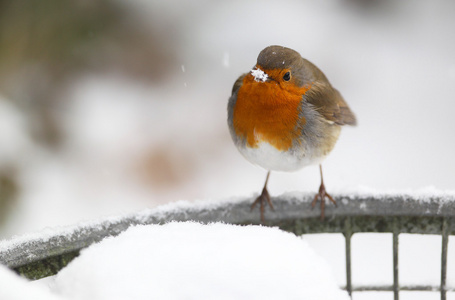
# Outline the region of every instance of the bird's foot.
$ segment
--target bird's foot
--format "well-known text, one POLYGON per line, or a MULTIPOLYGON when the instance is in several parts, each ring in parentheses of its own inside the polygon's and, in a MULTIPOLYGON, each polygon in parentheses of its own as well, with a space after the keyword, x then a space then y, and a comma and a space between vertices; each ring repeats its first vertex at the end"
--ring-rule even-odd
POLYGON ((326 196, 336 207, 338 205, 331 195, 327 193, 325 187, 323 183, 321 183, 319 190, 319 192, 315 195, 314 199, 311 204, 312 208, 314 208, 319 198, 321 202, 321 221, 324 220, 325 216, 325 210, 324 212, 325 206, 325 200, 326 196))
POLYGON ((270 198, 270 196, 265 186, 262 191, 261 195, 258 196, 251 206, 251 212, 259 202, 260 206, 260 209, 261 221, 263 224, 265 220, 264 215, 265 208, 265 204, 268 203, 272 211, 274 211, 274 208, 270 198))

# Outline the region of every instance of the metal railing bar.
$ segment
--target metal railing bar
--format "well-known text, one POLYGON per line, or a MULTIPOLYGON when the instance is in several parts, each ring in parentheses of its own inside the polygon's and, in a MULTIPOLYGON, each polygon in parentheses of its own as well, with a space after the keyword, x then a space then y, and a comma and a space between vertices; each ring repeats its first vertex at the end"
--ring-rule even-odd
POLYGON ((400 291, 399 282, 399 266, 398 262, 399 246, 399 228, 398 224, 399 220, 395 217, 393 221, 394 230, 393 231, 393 284, 394 300, 398 300, 399 298, 399 289, 400 291))
POLYGON ((446 300, 446 290, 447 268, 447 259, 448 251, 449 229, 448 218, 443 218, 442 221, 442 241, 441 262, 441 284, 440 288, 441 294, 441 300, 446 300))
MULTIPOLYGON (((115 236, 135 225, 161 224, 173 221, 195 221, 203 223, 220 222, 243 225, 250 224, 260 224, 259 211, 249 209, 256 196, 236 200, 196 203, 186 202, 164 206, 124 216, 108 218, 56 229, 51 234, 38 232, 0 242, 0 263, 18 271, 24 277, 36 279, 56 273, 83 249, 110 236, 115 236), (45 261, 43 272, 31 272, 29 266, 45 261)), ((326 206, 326 220, 321 223, 319 210, 310 208, 314 197, 312 193, 293 193, 272 198, 276 211, 265 211, 266 226, 276 226, 282 229, 296 234, 319 233, 345 233, 346 218, 350 219, 352 234, 359 232, 393 232, 392 224, 394 216, 400 219, 399 233, 441 234, 441 218, 455 216, 455 194, 440 194, 422 199, 412 195, 333 195, 339 207, 326 206)), ((453 223, 448 223, 449 233, 455 232, 453 223)))
MULTIPOLYGON (((352 292, 373 291, 387 291, 391 292, 394 290, 394 286, 392 285, 376 286, 359 286, 353 285, 352 288, 352 292)), ((403 285, 405 286, 400 286, 399 290, 402 291, 430 291, 437 292, 441 291, 439 286, 415 285, 403 285)), ((455 288, 447 288, 446 291, 449 292, 455 292, 455 288)), ((347 290, 346 287, 342 287, 342 289, 347 290)))
POLYGON ((345 229, 344 233, 345 239, 345 245, 346 267, 346 289, 350 297, 352 298, 352 282, 351 261, 351 241, 352 233, 351 218, 347 217, 345 220, 345 229))

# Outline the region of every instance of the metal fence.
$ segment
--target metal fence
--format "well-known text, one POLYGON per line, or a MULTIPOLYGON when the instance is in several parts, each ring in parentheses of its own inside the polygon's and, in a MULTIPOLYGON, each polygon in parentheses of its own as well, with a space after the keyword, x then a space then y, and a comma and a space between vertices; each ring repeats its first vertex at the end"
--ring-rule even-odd
MULTIPOLYGON (((439 291, 442 299, 446 299, 447 291, 455 291, 453 287, 446 287, 447 269, 447 260, 449 235, 455 232, 453 219, 455 215, 455 195, 444 194, 426 197, 419 197, 408 195, 336 195, 338 207, 326 206, 326 221, 320 221, 318 209, 312 210, 310 204, 314 195, 306 194, 291 194, 273 198, 275 212, 265 211, 266 226, 277 226, 282 229, 299 235, 311 233, 342 233, 345 238, 346 268, 346 283, 344 287, 351 296, 353 292, 374 291, 393 291, 395 299, 399 299, 400 291, 439 291), (440 286, 422 285, 399 285, 398 245, 400 233, 433 234, 442 235, 441 268, 440 286), (369 233, 369 232, 392 233, 393 239, 393 265, 389 266, 393 275, 393 285, 356 286, 352 284, 351 243, 352 236, 357 233, 369 233)), ((258 211, 250 211, 252 198, 228 201, 210 202, 194 204, 188 203, 167 206, 123 217, 110 218, 103 220, 60 229, 49 236, 38 233, 0 242, 0 262, 25 277, 32 279, 38 279, 55 274, 79 254, 80 250, 108 236, 116 236, 132 225, 147 224, 161 224, 173 221, 187 221, 192 220, 204 223, 219 222, 242 225, 260 224, 258 211)))

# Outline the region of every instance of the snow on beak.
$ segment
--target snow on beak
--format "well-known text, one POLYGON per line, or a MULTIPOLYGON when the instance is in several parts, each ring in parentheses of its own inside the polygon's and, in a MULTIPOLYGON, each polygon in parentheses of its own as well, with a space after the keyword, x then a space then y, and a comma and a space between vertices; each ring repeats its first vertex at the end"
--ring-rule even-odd
POLYGON ((254 80, 258 82, 263 82, 267 81, 268 77, 268 75, 262 70, 258 67, 254 68, 256 69, 251 70, 251 74, 254 76, 254 80))

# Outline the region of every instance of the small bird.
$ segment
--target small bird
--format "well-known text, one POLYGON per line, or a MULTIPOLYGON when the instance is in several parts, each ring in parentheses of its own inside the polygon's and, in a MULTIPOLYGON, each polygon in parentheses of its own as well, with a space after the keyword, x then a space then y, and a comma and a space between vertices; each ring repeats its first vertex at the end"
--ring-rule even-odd
POLYGON ((339 92, 329 82, 324 73, 294 50, 280 46, 269 46, 259 53, 256 64, 251 71, 240 76, 235 82, 228 103, 228 125, 233 142, 244 157, 254 164, 260 166, 268 171, 262 193, 251 206, 251 211, 259 203, 260 207, 261 221, 264 222, 264 211, 266 203, 274 210, 267 188, 267 185, 271 171, 295 171, 312 164, 319 164, 321 179, 321 185, 312 202, 313 209, 319 198, 321 202, 321 220, 324 219, 325 197, 336 205, 336 201, 326 191, 323 180, 321 163, 334 147, 343 125, 356 125, 356 118, 339 92))

